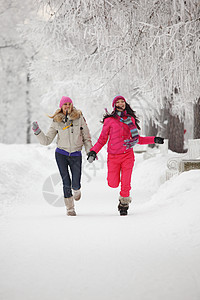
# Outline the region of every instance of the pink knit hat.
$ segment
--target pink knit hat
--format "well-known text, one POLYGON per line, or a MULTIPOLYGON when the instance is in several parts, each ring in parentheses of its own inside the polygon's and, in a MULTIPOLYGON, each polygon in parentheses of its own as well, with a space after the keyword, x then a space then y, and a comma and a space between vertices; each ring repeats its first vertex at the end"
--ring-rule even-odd
POLYGON ((117 101, 120 99, 124 100, 126 102, 125 98, 123 96, 119 95, 115 97, 114 98, 112 104, 113 109, 114 108, 117 101))
POLYGON ((63 96, 60 101, 59 107, 61 108, 65 103, 72 103, 73 104, 72 100, 71 99, 71 98, 64 96, 63 96))

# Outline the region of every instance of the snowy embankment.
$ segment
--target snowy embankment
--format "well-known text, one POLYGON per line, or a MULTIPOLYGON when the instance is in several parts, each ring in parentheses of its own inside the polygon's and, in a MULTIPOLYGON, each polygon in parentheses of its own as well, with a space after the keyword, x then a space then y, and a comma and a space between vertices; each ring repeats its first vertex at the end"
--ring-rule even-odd
MULTIPOLYGON (((145 161, 142 154, 137 154, 132 181, 132 201, 128 217, 120 217, 117 212, 118 196, 119 189, 110 189, 106 183, 106 154, 104 150, 99 157, 99 161, 90 166, 85 159, 83 163, 82 198, 76 205, 77 217, 66 217, 64 207, 57 207, 49 204, 49 198, 43 194, 44 184, 52 174, 58 174, 57 168, 54 158, 54 147, 46 148, 39 145, 6 145, 0 144, 0 188, 1 194, 0 211, 1 215, 0 222, 1 245, 0 250, 1 261, 0 282, 0 299, 5 300, 59 299, 76 300, 82 299, 109 300, 125 299, 144 300, 200 300, 200 220, 199 216, 200 206, 200 171, 196 170, 183 173, 179 176, 166 182, 164 180, 167 160, 171 154, 164 156, 158 155, 145 161)), ((53 187, 49 187, 49 194, 62 194, 61 182, 53 187)))

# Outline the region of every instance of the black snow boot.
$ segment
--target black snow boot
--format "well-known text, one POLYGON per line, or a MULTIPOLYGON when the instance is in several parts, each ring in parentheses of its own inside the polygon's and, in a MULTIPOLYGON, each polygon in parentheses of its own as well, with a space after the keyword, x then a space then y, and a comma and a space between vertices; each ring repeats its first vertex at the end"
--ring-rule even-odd
POLYGON ((128 213, 129 206, 126 204, 119 203, 118 208, 118 210, 121 216, 129 214, 128 213))
POLYGON ((126 215, 128 214, 129 204, 131 201, 131 197, 122 197, 120 194, 119 201, 118 210, 120 213, 120 215, 126 215))

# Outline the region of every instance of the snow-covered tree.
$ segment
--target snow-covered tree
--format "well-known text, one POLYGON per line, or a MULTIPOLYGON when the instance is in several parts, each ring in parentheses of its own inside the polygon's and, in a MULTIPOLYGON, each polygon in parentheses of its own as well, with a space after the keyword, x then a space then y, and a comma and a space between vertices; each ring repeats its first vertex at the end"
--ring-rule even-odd
POLYGON ((22 2, 24 1, 8 0, 10 1, 1 1, 0 12, 1 17, 0 20, 1 29, 0 38, 0 79, 1 83, 0 88, 1 99, 0 120, 0 134, 1 138, 0 141, 6 143, 28 143, 31 141, 30 136, 30 126, 31 118, 30 116, 33 111, 34 105, 32 105, 32 99, 35 99, 39 92, 32 90, 29 79, 28 59, 31 59, 32 53, 25 49, 25 41, 21 39, 17 29, 19 23, 23 24, 34 15, 33 5, 31 1, 22 2))
POLYGON ((32 23, 27 29, 27 37, 35 46, 39 53, 38 57, 31 65, 31 77, 40 85, 46 88, 48 99, 50 94, 54 95, 63 91, 80 99, 82 103, 92 103, 96 106, 101 98, 101 106, 107 106, 113 96, 118 93, 123 93, 146 120, 157 117, 152 114, 166 106, 170 108, 170 112, 173 116, 177 116, 183 120, 190 110, 191 104, 196 102, 200 94, 199 75, 199 42, 198 37, 200 28, 198 0, 172 0, 158 1, 140 0, 136 1, 128 0, 101 0, 97 1, 87 0, 64 1, 60 0, 37 0, 41 19, 32 23))
POLYGON ((175 113, 183 113, 188 101, 196 101, 199 94, 199 74, 198 70, 199 52, 198 34, 199 28, 199 18, 198 1, 174 1, 170 0, 162 1, 136 1, 126 0, 118 1, 114 0, 108 1, 103 0, 97 1, 88 0, 64 1, 53 1, 38 0, 40 7, 44 12, 43 22, 32 24, 32 31, 36 34, 29 36, 39 48, 47 54, 42 59, 33 65, 33 76, 45 79, 47 70, 49 80, 71 78, 71 74, 84 72, 89 76, 96 74, 97 82, 93 83, 98 85, 102 81, 105 85, 112 81, 125 70, 126 74, 126 79, 137 78, 140 83, 140 89, 151 88, 154 96, 162 103, 163 97, 173 93, 175 87, 179 90, 178 96, 174 97, 172 105, 175 113))

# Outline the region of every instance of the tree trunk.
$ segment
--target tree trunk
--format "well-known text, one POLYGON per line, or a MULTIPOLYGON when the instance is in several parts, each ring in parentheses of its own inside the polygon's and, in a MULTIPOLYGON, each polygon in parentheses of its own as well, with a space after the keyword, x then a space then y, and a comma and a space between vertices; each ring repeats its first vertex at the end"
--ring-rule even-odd
POLYGON ((178 117, 176 116, 172 116, 170 113, 169 116, 167 129, 167 133, 169 142, 169 149, 174 152, 183 153, 184 151, 184 123, 180 121, 178 117))
MULTIPOLYGON (((173 94, 171 94, 170 98, 165 97, 165 106, 161 113, 161 128, 163 132, 163 137, 168 139, 168 147, 171 151, 179 153, 184 153, 184 122, 180 121, 179 117, 172 114, 172 112, 173 94)), ((178 89, 176 87, 174 90, 174 94, 178 93, 178 89)))
POLYGON ((26 96, 26 100, 27 116, 27 122, 26 126, 27 124, 26 135, 26 143, 29 144, 31 143, 31 115, 30 98, 29 96, 30 84, 30 78, 28 73, 27 75, 27 85, 26 96))
MULTIPOLYGON (((152 119, 150 120, 148 125, 146 125, 146 129, 145 131, 147 136, 156 136, 158 131, 158 130, 155 125, 152 119)), ((149 144, 151 145, 148 145, 148 147, 152 148, 156 145, 153 144, 149 144)))
POLYGON ((200 98, 199 98, 197 103, 195 104, 194 105, 194 139, 200 139, 200 98))

